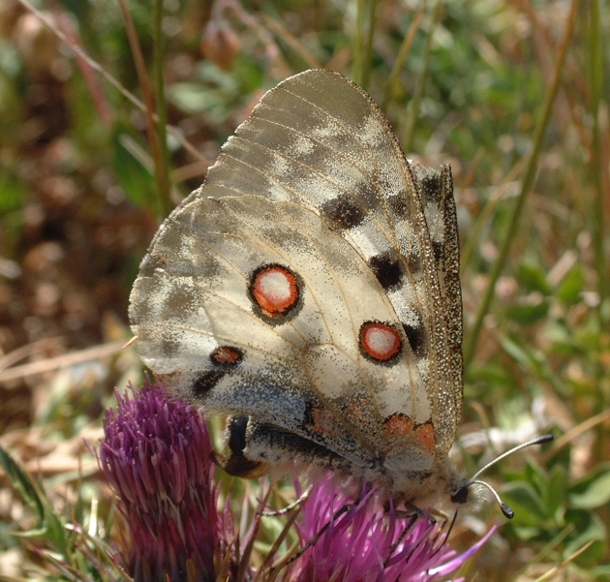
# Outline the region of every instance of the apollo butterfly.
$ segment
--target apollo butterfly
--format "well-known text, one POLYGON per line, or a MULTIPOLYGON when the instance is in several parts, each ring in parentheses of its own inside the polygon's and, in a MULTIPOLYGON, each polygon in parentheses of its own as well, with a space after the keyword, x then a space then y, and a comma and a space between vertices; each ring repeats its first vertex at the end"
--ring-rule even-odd
POLYGON ((447 500, 465 504, 472 482, 459 475, 448 457, 460 421, 463 395, 462 322, 458 232, 450 166, 433 171, 407 159, 382 112, 361 88, 340 75, 322 70, 309 70, 286 80, 265 94, 251 115, 228 140, 202 186, 173 211, 156 234, 145 257, 131 295, 130 317, 142 359, 176 395, 203 405, 207 411, 228 414, 226 439, 230 453, 223 463, 226 470, 238 476, 256 476, 268 470, 317 465, 381 486, 386 493, 410 506, 425 509, 447 500))

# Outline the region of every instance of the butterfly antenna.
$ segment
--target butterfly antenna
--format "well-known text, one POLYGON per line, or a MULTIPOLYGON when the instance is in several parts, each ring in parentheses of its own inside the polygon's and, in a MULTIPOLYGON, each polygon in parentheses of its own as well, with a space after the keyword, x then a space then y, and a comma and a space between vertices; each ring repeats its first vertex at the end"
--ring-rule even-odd
POLYGON ((514 510, 502 501, 499 495, 495 489, 491 485, 484 481, 480 480, 471 480, 469 485, 476 484, 483 485, 492 493, 496 500, 504 516, 511 520, 514 516, 514 510))
POLYGON ((516 446, 503 453, 488 463, 478 470, 468 483, 458 489, 452 496, 452 501, 459 503, 465 503, 468 496, 468 491, 471 485, 476 484, 484 486, 493 494, 503 514, 509 519, 514 518, 514 511, 502 501, 498 493, 491 485, 484 481, 477 479, 487 469, 508 456, 522 449, 533 445, 537 445, 552 441, 554 437, 550 434, 546 434, 516 446))

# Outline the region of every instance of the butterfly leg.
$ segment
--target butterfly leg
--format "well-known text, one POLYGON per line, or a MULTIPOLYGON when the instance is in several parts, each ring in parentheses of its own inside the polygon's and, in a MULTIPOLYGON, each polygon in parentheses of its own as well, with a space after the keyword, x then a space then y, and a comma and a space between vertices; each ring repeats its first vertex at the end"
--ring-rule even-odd
POLYGON ((279 510, 269 511, 264 511, 260 512, 262 516, 269 517, 273 517, 285 515, 289 513, 294 509, 302 505, 308 498, 313 489, 313 485, 309 485, 307 488, 296 500, 285 507, 279 510))

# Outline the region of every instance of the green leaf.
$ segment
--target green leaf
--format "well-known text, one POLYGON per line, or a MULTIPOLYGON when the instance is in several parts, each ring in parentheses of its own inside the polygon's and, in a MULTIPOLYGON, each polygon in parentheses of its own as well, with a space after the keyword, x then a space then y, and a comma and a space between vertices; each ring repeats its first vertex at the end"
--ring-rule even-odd
POLYGON ((0 175, 0 216, 19 209, 23 206, 26 198, 26 188, 21 183, 7 175, 0 175))
POLYGON ((141 143, 140 139, 131 128, 122 123, 118 123, 114 130, 112 140, 114 163, 114 168, 118 181, 129 199, 140 206, 152 206, 151 196, 157 191, 153 175, 150 170, 143 165, 149 156, 147 146, 141 143))
POLYGON ((532 358, 523 348, 523 347, 511 338, 506 336, 500 336, 499 340, 502 347, 516 362, 528 369, 532 363, 532 358))
POLYGON ((20 532, 13 531, 11 535, 22 537, 38 537, 42 536, 59 551, 65 561, 70 561, 70 539, 71 533, 64 527, 60 518, 54 510, 46 497, 38 491, 37 487, 27 474, 18 464, 6 450, 0 447, 0 462, 15 489, 34 513, 37 519, 36 528, 20 532))
POLYGON ((502 494, 503 499, 515 512, 515 516, 512 522, 517 526, 523 526, 540 527, 547 517, 545 506, 540 496, 533 486, 525 481, 514 481, 504 486, 502 494))
POLYGON ((196 66, 196 82, 173 83, 167 90, 168 100, 185 112, 191 114, 204 114, 207 122, 219 125, 226 121, 235 107, 235 103, 241 100, 244 94, 236 77, 218 68, 215 64, 205 61, 196 66))
POLYGON ((582 510, 568 512, 567 519, 576 525, 576 531, 564 548, 562 553, 565 560, 579 551, 583 546, 590 542, 594 542, 587 550, 576 559, 576 563, 583 567, 589 567, 600 561, 606 550, 607 529, 602 521, 596 514, 582 510))
POLYGON ((565 505, 566 499, 567 482, 566 477, 566 472, 562 466, 556 465, 553 470, 547 481, 546 491, 547 511, 548 515, 556 515, 559 509, 565 505))
POLYGON ((597 566, 590 568, 588 573, 593 576, 593 579, 598 580, 605 581, 610 580, 610 565, 600 565, 602 566, 597 566))
POLYGON ((575 265, 566 275, 561 282, 557 290, 557 297, 566 304, 571 305, 580 302, 580 295, 583 290, 585 282, 584 276, 581 265, 575 265))
POLYGON ((568 496, 572 507, 582 509, 590 509, 600 507, 610 501, 610 468, 607 463, 603 468, 599 467, 593 472, 572 486, 568 496))
POLYGON ((487 362, 480 364, 475 362, 468 368, 468 382, 472 383, 479 382, 485 382, 493 386, 515 386, 515 378, 503 367, 494 362, 487 362))
POLYGON ((549 295, 553 292, 547 280, 547 279, 545 270, 536 265, 523 263, 518 266, 516 276, 517 280, 523 287, 529 291, 537 291, 545 295, 549 295))
POLYGON ((191 114, 204 113, 208 121, 217 124, 224 122, 227 118, 229 113, 226 96, 222 91, 214 88, 207 87, 199 83, 188 83, 174 83, 168 90, 168 99, 175 105, 186 113, 191 114))
POLYGON ((59 3, 66 9, 73 13, 78 19, 80 21, 85 19, 90 11, 90 2, 81 0, 59 0, 59 3))
POLYGON ((530 370, 540 370, 541 364, 535 356, 530 350, 524 349, 530 347, 511 337, 504 336, 500 336, 499 339, 501 345, 506 352, 518 363, 525 369, 530 370))
POLYGON ((13 486, 37 517, 37 524, 36 528, 39 534, 44 531, 44 507, 36 487, 29 477, 12 457, 4 448, 0 447, 0 463, 4 469, 13 486))
POLYGON ((507 316, 511 319, 522 325, 531 325, 543 319, 547 316, 549 309, 549 303, 546 299, 536 304, 512 304, 507 310, 507 316))

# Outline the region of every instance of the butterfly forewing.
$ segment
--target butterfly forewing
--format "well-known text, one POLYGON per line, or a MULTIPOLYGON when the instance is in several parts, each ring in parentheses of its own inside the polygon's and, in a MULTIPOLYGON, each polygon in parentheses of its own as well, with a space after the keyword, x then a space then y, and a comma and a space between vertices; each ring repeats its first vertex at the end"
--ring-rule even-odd
POLYGON ((461 326, 461 303, 459 279, 443 297, 439 280, 442 269, 459 270, 457 231, 453 203, 450 170, 446 166, 441 173, 417 168, 420 175, 415 178, 389 125, 379 109, 362 90, 342 77, 322 71, 311 71, 286 80, 267 94, 253 114, 227 143, 219 160, 219 173, 210 172, 209 186, 219 185, 221 193, 246 191, 257 180, 272 199, 289 199, 315 209, 331 227, 341 233, 368 262, 395 311, 395 316, 404 328, 415 356, 419 374, 426 384, 436 412, 451 410, 445 425, 439 425, 437 444, 442 455, 451 447, 460 415, 462 386, 461 379, 453 370, 461 370, 461 331, 446 325, 452 321, 461 326), (442 250, 443 264, 434 257, 442 250), (454 249, 447 257, 443 251, 448 248, 454 249))
POLYGON ((457 230, 449 167, 436 172, 408 163, 383 114, 360 88, 338 75, 317 69, 290 78, 265 95, 253 113, 228 141, 202 187, 172 213, 152 243, 132 293, 130 315, 144 361, 181 395, 200 401, 209 409, 251 417, 262 435, 272 435, 271 439, 255 441, 265 454, 274 441, 273 459, 292 459, 289 440, 279 436, 293 434, 311 444, 312 459, 327 451, 360 467, 385 465, 389 471, 427 471, 435 457, 444 457, 453 441, 461 410, 461 308, 457 230))

